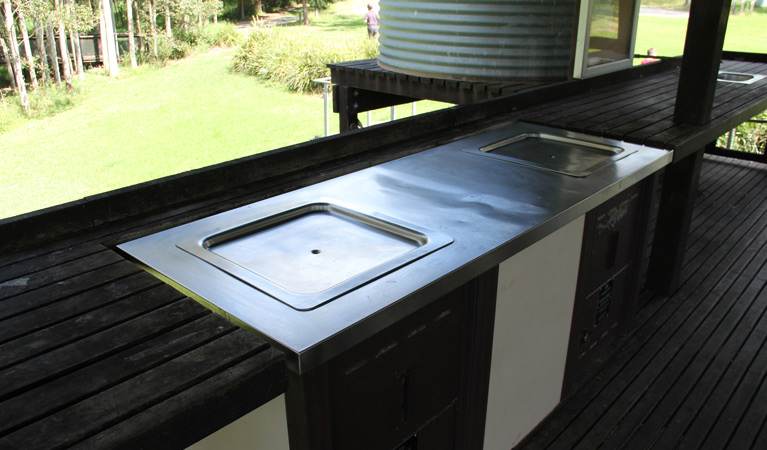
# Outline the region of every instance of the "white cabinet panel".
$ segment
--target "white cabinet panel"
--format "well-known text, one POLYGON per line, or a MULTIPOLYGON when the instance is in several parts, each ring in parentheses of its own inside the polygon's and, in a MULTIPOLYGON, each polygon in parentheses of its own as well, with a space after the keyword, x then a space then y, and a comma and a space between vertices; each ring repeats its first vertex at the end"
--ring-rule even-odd
POLYGON ((485 438, 484 450, 508 450, 519 442, 559 403, 563 380, 578 272, 584 220, 582 216, 547 237, 500 264, 485 438))
POLYGON ((285 395, 280 395, 269 402, 189 447, 186 450, 289 450, 287 423, 285 404, 285 395))

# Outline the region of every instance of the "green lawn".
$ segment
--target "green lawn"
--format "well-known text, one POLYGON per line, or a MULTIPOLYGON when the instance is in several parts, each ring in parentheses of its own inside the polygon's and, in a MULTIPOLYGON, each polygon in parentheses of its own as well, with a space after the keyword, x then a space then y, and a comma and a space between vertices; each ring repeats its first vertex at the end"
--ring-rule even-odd
MULTIPOLYGON (((268 85, 249 76, 231 73, 229 69, 234 50, 215 50, 173 63, 163 68, 141 68, 131 75, 126 68, 120 79, 113 80, 98 73, 89 73, 79 85, 82 92, 73 108, 50 117, 28 121, 0 135, 3 143, 0 163, 0 219, 81 198, 114 189, 309 140, 324 133, 323 95, 294 94, 278 86, 268 85)), ((435 102, 418 102, 418 113, 450 106, 435 102)), ((374 123, 386 120, 390 114, 387 109, 375 112, 372 119, 374 123)), ((395 114, 399 118, 411 115, 411 105, 401 105, 395 114)), ((337 115, 332 114, 330 132, 338 131, 337 115)), ((360 119, 366 125, 367 117, 364 113, 360 119)))
MULTIPOLYGON (((635 49, 636 53, 643 54, 650 48, 658 49, 658 54, 664 56, 677 56, 683 53, 686 34, 687 18, 675 18, 644 16, 640 15, 635 49)), ((740 51, 762 53, 767 52, 767 35, 764 31, 767 26, 767 8, 760 8, 753 14, 734 14, 729 17, 724 50, 740 51)))
MULTIPOLYGON (((80 92, 71 108, 52 116, 21 122, 0 134, 3 146, 0 156, 0 219, 149 180, 305 141, 323 133, 323 96, 291 93, 278 86, 270 86, 251 77, 229 72, 233 50, 216 49, 160 68, 144 67, 133 73, 124 68, 120 79, 112 80, 97 72, 89 73, 84 81, 78 83, 80 92)), ((335 4, 316 19, 311 14, 312 28, 300 31, 313 39, 346 39, 366 33, 362 20, 367 0, 349 0, 335 4)), ((686 20, 641 16, 636 48, 638 53, 654 46, 662 56, 682 54, 686 20)), ((763 31, 767 22, 767 14, 735 15, 730 18, 725 49, 762 52, 767 48, 767 36, 763 31)), ((447 106, 436 102, 419 102, 418 113, 447 106)), ((410 104, 397 107, 396 117, 411 115, 410 104)), ((386 120, 390 112, 386 109, 373 115, 373 122, 386 120)), ((338 130, 337 117, 332 114, 331 132, 338 130)), ((363 113, 361 119, 364 125, 368 119, 363 113)))
POLYGON ((76 107, 50 118, 30 122, 1 135, 4 146, 0 166, 0 211, 4 217, 80 198, 89 195, 247 155, 309 139, 322 131, 320 97, 300 97, 277 88, 265 87, 249 77, 229 73, 228 67, 231 51, 221 53, 210 53, 181 61, 163 69, 146 71, 139 76, 116 80, 90 74, 82 85, 85 92, 76 107))

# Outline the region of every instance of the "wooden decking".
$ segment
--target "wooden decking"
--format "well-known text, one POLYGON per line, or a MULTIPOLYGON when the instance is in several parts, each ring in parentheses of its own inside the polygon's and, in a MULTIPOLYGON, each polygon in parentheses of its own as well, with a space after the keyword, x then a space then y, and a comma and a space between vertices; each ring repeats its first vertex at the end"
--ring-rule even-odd
POLYGON ((499 82, 486 82, 453 80, 437 78, 421 77, 392 71, 379 67, 376 58, 327 64, 331 71, 331 77, 334 84, 354 87, 392 94, 440 101, 457 104, 471 103, 489 99, 533 90, 552 83, 548 82, 523 82, 519 81, 499 82))
POLYGON ((286 390, 286 371, 282 354, 253 335, 215 315, 126 260, 116 252, 94 240, 56 248, 33 257, 13 261, 4 256, 0 265, 0 449, 92 448, 184 448, 286 390))
POLYGON ((767 190, 767 165, 706 156, 683 271, 683 283, 673 296, 666 298, 645 294, 646 305, 636 317, 636 330, 598 373, 556 411, 520 449, 532 449, 750 449, 767 448, 767 316, 767 231, 764 226, 767 202, 763 193, 767 190))
MULTIPOLYGON (((205 412, 227 410, 216 403, 240 398, 239 413, 285 390, 285 369, 281 356, 260 340, 212 314, 133 265, 101 243, 104 237, 86 242, 76 240, 29 257, 0 259, 0 448, 130 447, 148 443, 156 448, 189 444, 234 417, 213 419, 205 412), (187 433, 189 442, 170 442, 187 433)), ((763 225, 767 207, 767 165, 706 156, 680 290, 669 298, 645 295, 646 306, 636 316, 636 330, 593 378, 549 418, 521 449, 767 448, 767 328, 767 231, 763 225)))
MULTIPOLYGON (((238 329, 124 260, 111 245, 439 144, 505 120, 519 119, 597 134, 629 136, 685 154, 696 151, 767 103, 767 80, 748 86, 722 85, 712 124, 702 127, 674 124, 667 98, 674 98, 673 77, 665 71, 575 92, 557 84, 544 91, 523 92, 525 108, 513 95, 308 143, 94 197, 16 220, 0 221, 3 237, 0 255, 0 448, 172 448, 187 446, 285 391, 287 383, 284 357, 262 341, 238 329)), ((636 318, 636 330, 599 373, 557 411, 523 449, 620 448, 718 448, 767 448, 767 409, 766 360, 761 348, 767 334, 767 295, 761 292, 767 277, 767 235, 762 230, 762 215, 766 213, 767 166, 709 157, 704 165, 681 287, 671 298, 645 296, 646 305, 636 318)), ((767 64, 728 62, 727 69, 767 74, 767 64)))

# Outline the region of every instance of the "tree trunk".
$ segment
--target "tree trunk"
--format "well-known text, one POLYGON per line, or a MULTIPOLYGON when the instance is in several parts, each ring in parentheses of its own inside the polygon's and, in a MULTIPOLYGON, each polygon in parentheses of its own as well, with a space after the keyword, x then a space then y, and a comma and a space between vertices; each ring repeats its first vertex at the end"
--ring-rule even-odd
POLYGON ((2 51, 3 57, 5 61, 7 71, 9 75, 9 79, 12 90, 15 92, 17 91, 17 86, 15 78, 13 75, 14 74, 13 65, 12 67, 10 52, 4 37, 0 35, 0 48, 2 51))
POLYGON ((103 4, 101 0, 99 0, 98 7, 99 27, 99 31, 100 41, 99 48, 102 64, 108 73, 109 69, 110 59, 108 55, 110 50, 107 41, 107 33, 105 25, 105 21, 103 8, 103 4))
MULTIPOLYGON (((82 51, 80 43, 80 36, 78 30, 70 30, 70 41, 73 65, 78 76, 81 80, 84 79, 84 67, 82 57, 82 51)), ((66 7, 67 13, 71 13, 72 7, 74 0, 66 0, 66 7)))
POLYGON ((70 66, 72 69, 73 75, 79 75, 77 68, 77 60, 75 44, 74 33, 72 30, 69 30, 68 39, 69 37, 69 46, 68 50, 70 55, 70 66))
POLYGON ((308 0, 303 0, 303 25, 309 25, 308 14, 308 0))
POLYGON ((136 51, 133 24, 133 7, 132 0, 126 0, 126 7, 128 28, 129 50, 130 59, 132 69, 137 67, 136 51))
POLYGON ((84 66, 79 32, 75 31, 73 41, 74 41, 75 55, 75 59, 77 70, 78 75, 81 80, 84 79, 84 66))
POLYGON ((15 77, 16 87, 16 91, 19 96, 20 102, 23 109, 28 115, 30 108, 30 104, 27 96, 25 83, 23 77, 21 62, 17 46, 17 39, 14 25, 13 12, 10 0, 4 0, 3 4, 4 10, 5 25, 7 34, 9 41, 9 50, 11 62, 13 70, 9 75, 15 77))
POLYGON ((156 59, 158 56, 157 39, 156 16, 156 9, 155 0, 149 0, 149 17, 151 33, 153 44, 153 53, 156 59))
MULTIPOLYGON (((59 15, 58 22, 59 50, 60 54, 64 80, 67 90, 71 92, 73 89, 72 82, 71 69, 67 47, 66 29, 61 15, 59 15)), ((61 0, 54 1, 57 12, 61 12, 61 0)))
POLYGON ((169 4, 166 3, 165 8, 165 27, 166 35, 168 38, 172 38, 173 34, 172 32, 171 21, 170 11, 169 4))
POLYGON ((47 60, 48 57, 46 49, 45 44, 44 34, 42 26, 39 22, 35 21, 35 34, 38 47, 38 51, 40 56, 40 67, 43 81, 46 82, 50 81, 50 77, 49 68, 47 60))
POLYGON ((38 83, 36 74, 34 57, 32 54, 31 47, 27 30, 25 17, 20 8, 17 12, 18 16, 20 31, 21 29, 23 43, 27 61, 29 68, 30 81, 32 90, 34 91, 38 88, 38 83))
POLYGON ((109 64, 108 65, 109 77, 115 77, 119 75, 118 52, 116 41, 113 10, 111 0, 102 0, 102 8, 104 21, 104 25, 106 41, 105 46, 107 50, 105 57, 108 57, 109 64))
POLYGON ((48 26, 46 32, 46 36, 48 44, 48 54, 50 59, 50 63, 53 68, 54 76, 57 86, 61 89, 61 76, 60 69, 56 47, 55 40, 55 36, 54 31, 52 26, 48 26))
POLYGON ((138 0, 134 5, 135 11, 134 9, 135 16, 136 32, 139 36, 143 35, 140 16, 141 16, 139 4, 138 0))
POLYGON ((245 18, 244 13, 244 0, 240 0, 239 4, 240 8, 240 18, 241 20, 245 18))

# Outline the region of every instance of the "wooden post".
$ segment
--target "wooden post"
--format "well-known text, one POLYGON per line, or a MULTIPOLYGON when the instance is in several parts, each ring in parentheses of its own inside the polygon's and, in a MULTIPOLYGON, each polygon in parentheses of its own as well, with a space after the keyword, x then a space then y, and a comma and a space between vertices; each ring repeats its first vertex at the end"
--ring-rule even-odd
POLYGON ((730 8, 731 0, 708 0, 693 2, 691 5, 675 109, 674 120, 679 123, 686 123, 700 125, 710 122, 718 71, 720 64, 724 39, 730 8))
POLYGON ((705 147, 666 168, 661 195, 659 213, 654 236, 646 285, 646 289, 661 295, 671 295, 678 286, 692 217, 695 195, 697 188, 705 147))
POLYGON ((361 128, 361 124, 357 116, 359 106, 356 101, 355 88, 340 85, 333 89, 333 100, 334 112, 339 113, 339 129, 340 133, 361 128))

